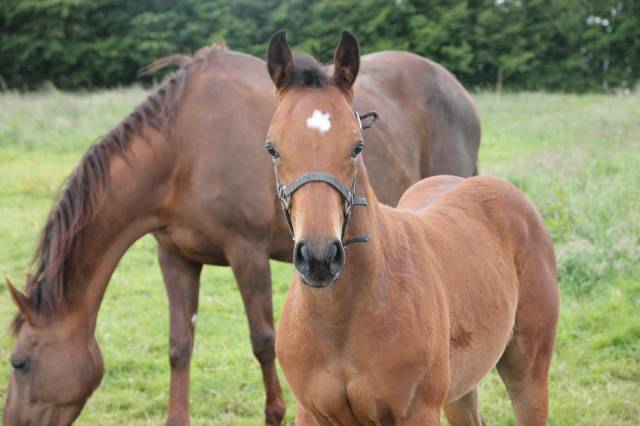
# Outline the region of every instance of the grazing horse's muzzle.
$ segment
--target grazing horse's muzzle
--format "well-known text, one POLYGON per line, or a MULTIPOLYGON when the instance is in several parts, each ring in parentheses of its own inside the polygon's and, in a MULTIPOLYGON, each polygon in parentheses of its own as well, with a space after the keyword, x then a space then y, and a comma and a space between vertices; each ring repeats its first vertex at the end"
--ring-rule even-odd
POLYGON ((338 279, 345 263, 345 256, 344 247, 342 243, 339 239, 333 238, 329 241, 316 239, 312 240, 307 240, 303 239, 295 244, 293 262, 300 274, 302 282, 308 286, 318 288, 327 287, 338 279))

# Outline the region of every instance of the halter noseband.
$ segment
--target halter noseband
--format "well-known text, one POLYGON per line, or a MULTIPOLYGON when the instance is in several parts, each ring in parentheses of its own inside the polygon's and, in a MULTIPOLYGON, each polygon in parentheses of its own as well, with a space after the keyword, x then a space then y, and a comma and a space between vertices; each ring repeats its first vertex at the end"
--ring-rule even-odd
MULTIPOLYGON (((353 206, 368 206, 367 202, 365 198, 355 196, 357 171, 354 173, 350 189, 334 176, 330 174, 322 172, 312 172, 301 175, 288 185, 282 185, 278 176, 277 171, 274 166, 276 189, 292 238, 295 239, 290 210, 292 194, 306 184, 312 182, 323 182, 329 185, 339 193, 343 201, 343 211, 344 219, 341 238, 343 246, 347 246, 353 243, 369 241, 369 236, 358 236, 344 241, 346 230, 350 220, 353 206)), ((356 112, 355 115, 361 129, 366 129, 371 127, 378 120, 379 116, 377 112, 370 112, 360 115, 356 112), (362 126, 362 120, 369 117, 373 117, 369 124, 362 126)))

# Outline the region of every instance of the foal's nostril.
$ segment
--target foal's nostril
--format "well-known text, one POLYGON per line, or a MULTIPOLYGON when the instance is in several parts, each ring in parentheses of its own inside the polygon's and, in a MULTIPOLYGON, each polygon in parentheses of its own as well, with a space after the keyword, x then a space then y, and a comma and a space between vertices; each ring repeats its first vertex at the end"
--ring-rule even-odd
POLYGON ((334 239, 328 241, 320 239, 318 240, 300 240, 295 246, 293 260, 295 266, 300 273, 303 283, 315 286, 324 286, 335 281, 341 271, 345 261, 345 255, 343 246, 340 240, 334 239))
POLYGON ((309 250, 307 245, 303 240, 295 244, 293 260, 294 265, 298 270, 304 274, 308 267, 309 250))
POLYGON ((339 273, 344 265, 345 261, 345 255, 344 248, 342 244, 339 240, 335 240, 335 241, 331 243, 328 252, 327 260, 329 261, 330 269, 333 274, 339 273))

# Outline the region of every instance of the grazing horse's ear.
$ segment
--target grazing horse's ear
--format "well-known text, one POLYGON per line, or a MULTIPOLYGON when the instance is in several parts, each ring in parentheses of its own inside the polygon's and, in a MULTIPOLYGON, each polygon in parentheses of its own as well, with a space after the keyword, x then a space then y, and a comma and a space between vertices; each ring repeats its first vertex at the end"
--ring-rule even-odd
POLYGON ((347 31, 343 31, 341 40, 336 49, 334 60, 334 67, 333 80, 336 85, 347 94, 351 96, 353 94, 352 87, 356 79, 359 70, 360 56, 360 51, 358 43, 354 35, 347 31))
POLYGON ((27 320, 31 322, 34 318, 34 314, 29 301, 28 297, 16 289, 12 284, 8 278, 6 278, 6 285, 12 298, 14 302, 18 308, 21 314, 25 316, 27 320))
POLYGON ((293 56, 290 48, 287 42, 285 31, 281 30, 272 37, 269 44, 267 55, 267 63, 269 73, 276 87, 279 91, 285 89, 291 76, 293 69, 293 56))

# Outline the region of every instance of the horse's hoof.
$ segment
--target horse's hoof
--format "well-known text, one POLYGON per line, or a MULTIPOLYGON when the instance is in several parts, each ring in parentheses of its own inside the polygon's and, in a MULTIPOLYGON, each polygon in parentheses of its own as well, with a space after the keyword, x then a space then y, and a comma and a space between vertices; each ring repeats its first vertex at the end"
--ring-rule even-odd
POLYGON ((275 404, 271 406, 266 408, 265 407, 266 426, 279 426, 282 422, 286 411, 286 407, 282 404, 275 404))

